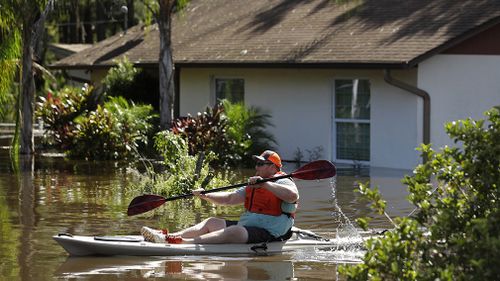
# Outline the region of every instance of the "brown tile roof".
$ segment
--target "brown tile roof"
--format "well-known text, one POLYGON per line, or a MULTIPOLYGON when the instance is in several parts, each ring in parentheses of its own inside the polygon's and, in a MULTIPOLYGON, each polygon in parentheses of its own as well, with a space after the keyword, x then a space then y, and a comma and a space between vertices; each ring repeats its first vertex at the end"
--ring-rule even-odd
MULTIPOLYGON (((290 64, 341 65, 347 66, 413 65, 430 55, 444 50, 481 31, 500 23, 500 0, 288 0, 192 0, 184 12, 176 17, 173 24, 173 37, 174 61, 179 64, 290 64)), ((157 27, 153 25, 147 33, 139 25, 128 30, 127 34, 117 35, 100 42, 91 48, 55 63, 57 67, 106 66, 113 64, 112 60, 120 55, 125 55, 133 62, 139 64, 156 64, 158 60, 159 38, 157 27)))

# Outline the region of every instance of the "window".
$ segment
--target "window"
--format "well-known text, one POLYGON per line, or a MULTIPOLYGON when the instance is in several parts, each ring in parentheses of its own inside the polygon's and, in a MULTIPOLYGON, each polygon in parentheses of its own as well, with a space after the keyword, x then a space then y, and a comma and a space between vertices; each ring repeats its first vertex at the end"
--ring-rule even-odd
POLYGON ((336 158, 339 160, 370 161, 370 85, 369 80, 361 79, 341 79, 335 81, 335 99, 334 97, 335 106, 334 110, 336 139, 336 158))
POLYGON ((231 103, 235 103, 244 102, 244 79, 225 79, 215 78, 215 93, 216 103, 219 103, 221 100, 226 99, 230 101, 231 103))

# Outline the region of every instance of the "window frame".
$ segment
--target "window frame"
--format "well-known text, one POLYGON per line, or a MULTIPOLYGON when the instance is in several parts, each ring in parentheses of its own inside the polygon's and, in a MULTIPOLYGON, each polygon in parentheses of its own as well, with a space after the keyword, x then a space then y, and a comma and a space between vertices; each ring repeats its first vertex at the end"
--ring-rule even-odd
POLYGON ((217 103, 216 82, 217 79, 226 80, 243 80, 243 104, 245 103, 246 83, 245 78, 240 76, 225 76, 211 75, 210 84, 210 102, 211 106, 215 106, 217 103))
POLYGON ((370 96, 370 107, 373 92, 372 82, 370 78, 364 77, 334 77, 332 84, 332 108, 331 112, 332 124, 332 158, 336 163, 351 164, 355 163, 365 165, 370 165, 371 159, 371 146, 372 142, 371 119, 372 118, 371 107, 370 110, 370 115, 368 119, 361 119, 339 118, 336 117, 336 82, 339 80, 367 80, 369 84, 370 96), (337 154, 337 141, 338 131, 337 127, 338 123, 365 124, 370 125, 369 138, 370 142, 369 147, 369 160, 342 159, 339 158, 337 154))

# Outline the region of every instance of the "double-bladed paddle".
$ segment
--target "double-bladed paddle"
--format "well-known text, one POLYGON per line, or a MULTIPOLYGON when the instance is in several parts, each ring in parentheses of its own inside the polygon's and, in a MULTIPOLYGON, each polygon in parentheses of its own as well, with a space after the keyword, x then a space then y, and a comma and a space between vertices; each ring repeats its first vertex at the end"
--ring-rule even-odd
MULTIPOLYGON (((326 160, 318 160, 309 163, 301 167, 292 173, 270 178, 262 179, 253 184, 258 184, 285 178, 293 178, 305 180, 313 180, 329 178, 336 175, 336 169, 334 164, 326 160)), ((162 205, 166 202, 191 197, 195 195, 192 193, 167 198, 157 195, 147 194, 136 197, 129 203, 127 214, 130 216, 141 214, 154 209, 162 205)), ((203 194, 221 191, 246 186, 250 183, 241 183, 224 187, 203 191, 200 193, 203 194)))

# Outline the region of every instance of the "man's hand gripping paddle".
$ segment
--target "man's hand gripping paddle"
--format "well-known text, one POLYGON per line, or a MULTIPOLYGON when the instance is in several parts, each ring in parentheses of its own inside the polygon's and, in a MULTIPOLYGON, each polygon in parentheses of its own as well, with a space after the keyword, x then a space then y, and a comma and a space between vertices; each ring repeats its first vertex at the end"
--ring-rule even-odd
MULTIPOLYGON (((284 178, 292 178, 306 180, 316 180, 330 178, 336 175, 336 168, 334 164, 326 160, 317 160, 309 163, 301 167, 292 173, 280 176, 270 178, 266 178, 258 181, 253 184, 258 184, 269 181, 273 181, 284 178)), ((135 197, 128 206, 127 214, 130 216, 141 214, 154 209, 162 205, 166 202, 185 198, 192 197, 194 193, 190 193, 168 198, 158 195, 148 194, 135 197)), ((247 183, 241 183, 224 187, 203 191, 202 190, 201 194, 216 192, 250 185, 247 183)))

